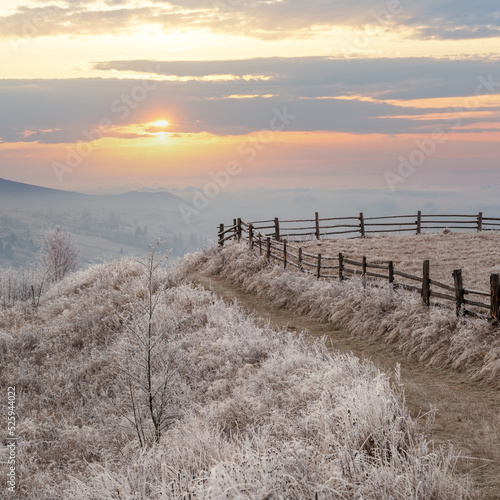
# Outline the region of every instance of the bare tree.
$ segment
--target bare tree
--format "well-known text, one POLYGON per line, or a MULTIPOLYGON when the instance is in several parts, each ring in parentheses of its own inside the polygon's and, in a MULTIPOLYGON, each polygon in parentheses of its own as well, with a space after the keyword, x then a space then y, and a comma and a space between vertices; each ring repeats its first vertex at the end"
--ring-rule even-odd
POLYGON ((152 247, 147 260, 137 260, 142 271, 146 287, 146 295, 138 297, 133 311, 126 315, 120 315, 125 329, 124 343, 121 347, 119 368, 124 376, 125 386, 127 387, 128 401, 124 405, 124 411, 119 411, 136 433, 141 447, 147 446, 160 441, 162 434, 173 422, 179 416, 175 410, 175 393, 178 385, 176 379, 178 374, 177 367, 180 361, 176 349, 168 340, 167 336, 172 327, 176 327, 180 325, 167 325, 157 318, 157 311, 164 299, 169 284, 161 281, 159 273, 167 258, 167 254, 161 252, 163 243, 158 240, 152 247))
POLYGON ((50 279, 56 282, 61 280, 68 274, 76 270, 79 262, 79 251, 73 242, 71 235, 63 232, 59 225, 53 230, 45 233, 42 248, 42 261, 50 279))

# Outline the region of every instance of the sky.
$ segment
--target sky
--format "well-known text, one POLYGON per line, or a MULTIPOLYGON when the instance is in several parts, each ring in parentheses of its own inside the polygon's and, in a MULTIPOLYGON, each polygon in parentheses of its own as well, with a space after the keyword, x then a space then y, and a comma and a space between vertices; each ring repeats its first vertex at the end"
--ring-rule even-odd
POLYGON ((60 189, 100 192, 126 186, 209 189, 215 182, 223 191, 250 188, 288 189, 380 189, 393 194, 405 190, 484 190, 485 196, 497 196, 500 183, 500 3, 496 0, 468 2, 461 0, 358 0, 350 2, 331 0, 11 0, 0 4, 0 177, 60 189))

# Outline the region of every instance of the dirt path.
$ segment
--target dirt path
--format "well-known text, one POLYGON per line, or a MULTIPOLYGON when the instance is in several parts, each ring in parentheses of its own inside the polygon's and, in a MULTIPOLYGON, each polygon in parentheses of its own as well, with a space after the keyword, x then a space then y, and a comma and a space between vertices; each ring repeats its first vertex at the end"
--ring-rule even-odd
POLYGON ((475 484, 486 499, 500 499, 500 390, 475 384, 456 373, 446 370, 435 370, 424 367, 416 361, 401 354, 395 347, 377 343, 371 343, 351 336, 346 332, 336 330, 332 325, 307 319, 288 310, 273 306, 270 301, 246 292, 238 285, 219 276, 197 276, 196 281, 228 301, 236 299, 242 308, 276 327, 286 327, 290 330, 300 331, 307 330, 310 336, 327 336, 333 349, 352 353, 361 358, 372 360, 380 369, 388 373, 393 373, 397 363, 401 364, 401 380, 404 386, 407 405, 413 417, 424 415, 432 408, 436 409, 435 421, 424 432, 438 444, 452 443, 457 457, 456 471, 469 473, 475 484))

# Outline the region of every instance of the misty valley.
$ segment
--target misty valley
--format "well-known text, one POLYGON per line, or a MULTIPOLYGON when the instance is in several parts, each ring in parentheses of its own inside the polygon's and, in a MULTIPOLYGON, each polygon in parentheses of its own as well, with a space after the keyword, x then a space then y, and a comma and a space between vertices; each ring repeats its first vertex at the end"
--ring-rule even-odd
POLYGON ((43 232, 59 225, 65 232, 73 233, 74 241, 79 246, 82 264, 118 258, 124 255, 143 255, 149 250, 149 244, 158 238, 165 242, 165 247, 171 250, 170 257, 176 258, 202 247, 209 242, 208 237, 197 232, 195 227, 185 227, 175 205, 178 198, 167 193, 145 193, 135 192, 118 195, 101 196, 59 191, 0 180, 0 266, 10 266, 18 268, 37 260, 43 232), (2 191, 2 186, 7 184, 16 184, 18 189, 14 197, 2 191))

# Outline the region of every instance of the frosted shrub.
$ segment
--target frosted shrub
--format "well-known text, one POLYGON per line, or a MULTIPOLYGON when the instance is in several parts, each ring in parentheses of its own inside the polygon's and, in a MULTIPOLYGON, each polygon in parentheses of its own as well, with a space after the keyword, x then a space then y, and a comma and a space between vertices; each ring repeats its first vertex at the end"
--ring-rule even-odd
POLYGON ((4 268, 0 267, 0 308, 12 307, 19 303, 23 303, 33 306, 38 306, 42 295, 48 289, 48 282, 47 275, 42 268, 34 264, 28 264, 18 271, 16 271, 11 268, 4 268))
POLYGON ((191 354, 184 376, 191 388, 183 418, 175 422, 156 447, 145 453, 135 452, 119 466, 93 469, 94 476, 73 486, 73 498, 216 498, 306 498, 376 498, 464 498, 468 496, 466 487, 448 475, 449 463, 441 450, 433 450, 416 429, 401 401, 391 390, 387 377, 351 356, 330 353, 321 340, 309 347, 301 336, 260 328, 232 308, 230 323, 220 314, 227 307, 205 295, 207 321, 204 327, 183 333, 184 344, 191 354))
MULTIPOLYGON (((123 348, 136 323, 138 307, 148 301, 148 282, 136 260, 122 259, 67 276, 43 295, 37 314, 29 318, 16 309, 0 311, 0 358, 5 369, 0 372, 0 384, 18 386, 19 436, 19 488, 20 498, 92 500, 277 498, 432 498, 453 499, 470 497, 468 483, 453 476, 450 452, 433 448, 417 430, 400 397, 392 391, 387 376, 352 356, 329 352, 323 340, 310 344, 300 335, 259 326, 235 305, 229 306, 209 292, 178 280, 184 269, 160 270, 153 281, 154 297, 158 298, 152 327, 168 334, 156 345, 172 366, 168 404, 177 416, 149 446, 142 448, 128 424, 132 408, 123 406, 131 395, 121 367, 123 348)), ((192 266, 199 257, 190 255, 181 266, 192 266)), ((275 272, 257 258, 262 273, 275 272)), ((152 377, 161 377, 161 367, 154 368, 152 377)), ((227 254, 224 266, 239 256, 227 254)), ((294 285, 288 276, 283 283, 293 290, 294 285)), ((243 255, 250 274, 252 260, 243 255)))
POLYGON ((500 384, 500 330, 481 319, 457 318, 452 310, 438 307, 426 308, 417 294, 393 290, 388 285, 381 288, 368 287, 364 289, 358 277, 342 282, 327 282, 286 270, 279 266, 270 264, 255 252, 250 252, 247 245, 232 243, 224 246, 222 251, 215 247, 190 255, 178 270, 186 276, 194 269, 208 273, 218 273, 239 283, 247 290, 269 298, 276 304, 321 321, 327 321, 360 337, 381 340, 398 345, 403 352, 415 355, 430 366, 448 367, 465 372, 473 379, 482 380, 495 385, 500 384))

